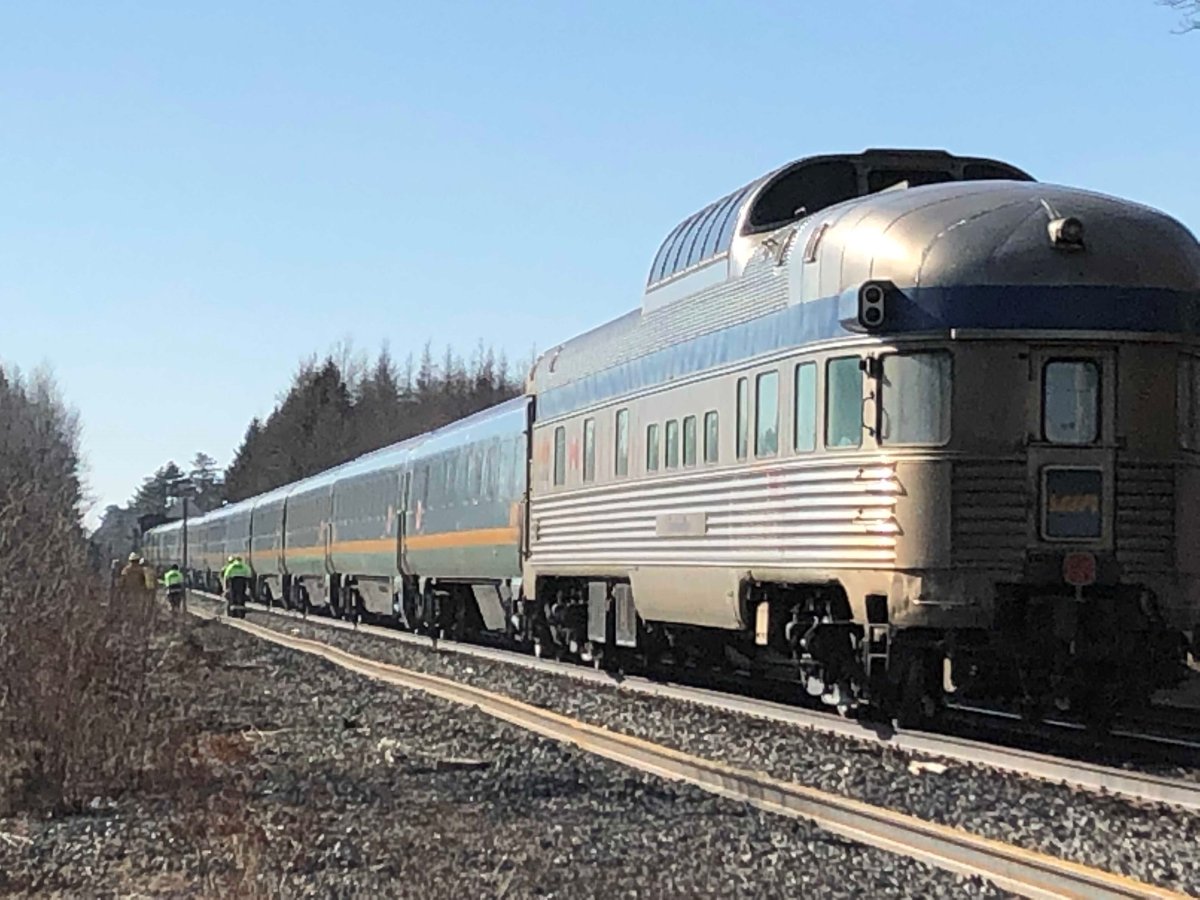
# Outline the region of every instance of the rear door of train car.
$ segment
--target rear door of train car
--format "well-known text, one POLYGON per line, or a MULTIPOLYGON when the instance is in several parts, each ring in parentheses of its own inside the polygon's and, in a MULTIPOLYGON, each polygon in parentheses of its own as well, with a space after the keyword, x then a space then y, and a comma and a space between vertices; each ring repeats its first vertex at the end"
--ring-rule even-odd
POLYGON ((1098 561, 1113 553, 1116 464, 1117 354, 1111 346, 1066 343, 1032 347, 1029 356, 1029 420, 1028 462, 1029 496, 1036 499, 1030 519, 1030 565, 1045 570, 1037 575, 1074 586, 1094 583, 1098 561))

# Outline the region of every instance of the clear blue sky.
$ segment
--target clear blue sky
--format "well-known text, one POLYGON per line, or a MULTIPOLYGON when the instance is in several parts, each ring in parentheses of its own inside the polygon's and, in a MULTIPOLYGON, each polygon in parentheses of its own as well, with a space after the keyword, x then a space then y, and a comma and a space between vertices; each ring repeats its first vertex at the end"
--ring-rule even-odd
POLYGON ((934 147, 1007 159, 1045 181, 1076 184, 1162 207, 1196 230, 1200 223, 1197 169, 1200 34, 1172 35, 1178 14, 1147 0, 804 2, 413 3, 29 2, 0 7, 0 360, 26 367, 48 362, 82 418, 91 490, 98 504, 123 501, 155 466, 205 450, 226 465, 251 416, 267 414, 302 356, 347 338, 373 352, 386 339, 399 359, 429 338, 470 351, 481 336, 517 359, 636 306, 648 264, 663 235, 681 218, 727 191, 796 156, 880 146, 934 147))

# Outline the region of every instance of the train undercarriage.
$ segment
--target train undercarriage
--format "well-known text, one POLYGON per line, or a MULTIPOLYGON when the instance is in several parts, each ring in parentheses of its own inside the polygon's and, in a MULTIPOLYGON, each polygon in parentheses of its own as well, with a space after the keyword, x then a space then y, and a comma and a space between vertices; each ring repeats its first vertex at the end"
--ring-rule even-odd
POLYGON ((746 583, 742 595, 753 629, 733 631, 649 622, 638 617, 629 583, 617 579, 548 578, 539 582, 536 601, 524 598, 519 584, 406 578, 394 593, 389 611, 363 601, 366 587, 349 578, 330 576, 315 587, 310 579, 285 577, 258 580, 254 597, 263 604, 305 612, 321 611, 340 619, 375 622, 448 639, 495 643, 614 670, 689 673, 689 677, 738 677, 760 685, 790 686, 790 697, 831 706, 843 714, 888 718, 909 726, 935 719, 947 703, 982 704, 1019 712, 1028 718, 1068 717, 1104 728, 1120 711, 1144 708, 1155 691, 1176 685, 1187 674, 1188 636, 1169 627, 1152 593, 1140 588, 1089 589, 1078 596, 1020 585, 1007 586, 996 599, 993 629, 897 627, 889 622, 887 597, 867 596, 865 623, 855 620, 842 586, 746 583))
POLYGON ((1077 595, 1015 585, 998 596, 992 628, 897 627, 890 623, 886 596, 866 597, 866 622, 856 621, 841 585, 744 584, 743 599, 754 629, 738 632, 645 622, 637 618, 627 584, 619 581, 548 579, 538 588, 539 600, 522 613, 526 641, 538 652, 570 655, 599 665, 620 667, 634 661, 660 668, 742 675, 756 682, 793 683, 804 695, 847 714, 881 715, 911 726, 935 718, 947 703, 982 703, 1017 712, 1035 721, 1053 714, 1104 728, 1119 712, 1147 707, 1154 692, 1175 686, 1187 675, 1188 636, 1170 627, 1151 592, 1139 587, 1091 588, 1077 595))

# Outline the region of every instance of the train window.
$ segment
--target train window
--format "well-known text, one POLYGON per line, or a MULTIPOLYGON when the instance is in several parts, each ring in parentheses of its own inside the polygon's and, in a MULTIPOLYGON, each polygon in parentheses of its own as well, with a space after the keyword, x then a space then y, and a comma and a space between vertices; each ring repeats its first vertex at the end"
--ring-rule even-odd
POLYGON ((887 355, 883 358, 881 391, 882 395, 880 441, 889 444, 934 445, 945 443, 950 438, 952 395, 952 358, 947 352, 919 352, 887 355))
POLYGON ((476 449, 469 453, 468 466, 469 466, 468 485, 469 497, 474 500, 479 498, 482 492, 482 461, 479 453, 476 449))
POLYGON ((526 486, 527 467, 526 448, 524 444, 524 433, 522 436, 511 440, 508 450, 508 466, 505 466, 505 478, 509 480, 509 488, 508 497, 519 496, 524 493, 526 486))
POLYGON ((745 459, 747 454, 749 429, 748 384, 746 377, 737 380, 736 439, 736 455, 739 460, 745 459))
POLYGON ((910 187, 946 182, 954 180, 952 174, 947 171, 920 169, 896 169, 872 169, 868 175, 868 188, 870 192, 877 192, 904 182, 910 187))
POLYGON ((826 372, 826 406, 825 445, 830 448, 860 447, 862 440, 863 375, 858 356, 834 358, 828 361, 826 372))
POLYGON ((682 450, 683 466, 688 467, 695 466, 697 461, 697 422, 695 416, 688 416, 683 419, 683 446, 682 450))
POLYGON ((754 203, 748 219, 748 230, 754 232, 774 229, 837 203, 856 197, 859 192, 857 168, 852 162, 834 159, 808 162, 785 172, 767 185, 754 203))
POLYGON ((756 418, 755 451, 756 457, 768 457, 776 455, 778 451, 779 387, 778 372, 771 371, 758 375, 756 381, 756 418))
POLYGON ((1200 358, 1184 354, 1179 360, 1177 386, 1177 405, 1179 440, 1181 446, 1186 450, 1200 451, 1200 358))
POLYGON ((483 496, 490 500, 495 498, 497 494, 497 447, 495 442, 489 444, 485 452, 483 468, 483 496))
POLYGON ((690 245, 695 233, 700 213, 696 213, 685 222, 664 270, 664 277, 670 277, 685 267, 687 249, 690 245))
POLYGON ((1054 443, 1075 444, 1090 444, 1099 438, 1100 373, 1098 364, 1094 360, 1076 359, 1061 359, 1047 362, 1043 371, 1043 433, 1046 440, 1054 443))
POLYGON ((646 467, 647 471, 656 471, 659 467, 659 437, 657 424, 651 424, 647 426, 646 437, 646 467))
POLYGON ((1019 173, 1005 166, 988 163, 967 163, 963 169, 963 180, 1028 180, 1019 173))
POLYGON ((595 420, 590 418, 583 422, 583 482, 593 482, 595 478, 595 420))
POLYGON ((566 466, 566 446, 565 427, 560 426, 555 429, 554 438, 553 484, 557 486, 565 484, 566 466))
POLYGON ((793 444, 795 452, 812 452, 816 446, 817 418, 817 379, 816 364, 812 362, 797 364, 794 371, 794 423, 793 444))
POLYGON ((719 461, 719 424, 718 413, 714 410, 706 413, 704 423, 705 430, 704 435, 704 463, 715 463, 719 461))
POLYGON ((443 460, 439 458, 427 462, 427 474, 428 482, 427 501, 426 505, 430 507, 440 506, 440 501, 445 492, 445 466, 443 460))
POLYGON ((683 225, 679 225, 668 236, 664 242, 652 264, 649 282, 654 283, 662 278, 668 252, 673 238, 683 225))
POLYGON ((447 507, 451 506, 455 495, 457 480, 458 461, 455 455, 451 453, 446 456, 445 463, 445 480, 442 506, 447 507))
POLYGON ((703 240, 711 223, 717 212, 719 204, 714 204, 708 208, 707 212, 698 219, 692 230, 692 236, 690 244, 686 250, 686 255, 681 268, 688 268, 694 265, 702 259, 703 240))
POLYGON ((679 420, 670 420, 666 422, 665 431, 665 465, 667 469, 679 468, 679 420))
POLYGON ((736 228, 741 205, 746 195, 754 185, 750 185, 744 188, 736 194, 733 202, 722 219, 717 239, 717 251, 722 252, 728 250, 731 246, 733 234, 736 228))
POLYGON ((628 409, 621 409, 616 412, 615 419, 615 444, 614 451, 615 455, 614 470, 616 476, 626 476, 628 472, 628 451, 629 417, 628 409))

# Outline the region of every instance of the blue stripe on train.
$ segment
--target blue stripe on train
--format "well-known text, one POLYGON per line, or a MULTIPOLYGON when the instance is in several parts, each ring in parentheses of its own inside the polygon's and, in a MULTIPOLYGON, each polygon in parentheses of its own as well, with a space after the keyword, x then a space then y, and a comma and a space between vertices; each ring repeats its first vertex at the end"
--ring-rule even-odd
MULTIPOLYGON (((888 306, 888 326, 879 333, 886 335, 962 329, 1087 330, 1200 334, 1200 293, 1162 289, 1094 286, 976 286, 908 288, 888 306)), ((851 335, 841 321, 855 318, 857 307, 856 291, 807 302, 682 342, 538 394, 537 418, 547 419, 669 381, 786 348, 851 335)))

